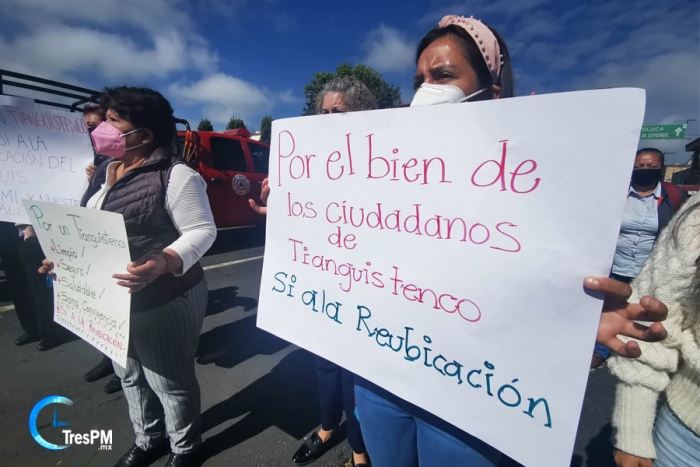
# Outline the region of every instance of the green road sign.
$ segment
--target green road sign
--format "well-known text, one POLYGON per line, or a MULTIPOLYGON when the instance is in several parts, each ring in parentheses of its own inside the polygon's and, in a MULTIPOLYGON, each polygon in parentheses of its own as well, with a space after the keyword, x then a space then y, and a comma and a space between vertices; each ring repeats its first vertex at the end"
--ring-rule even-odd
POLYGON ((661 124, 659 125, 647 125, 642 127, 640 139, 684 139, 686 134, 687 124, 661 124))

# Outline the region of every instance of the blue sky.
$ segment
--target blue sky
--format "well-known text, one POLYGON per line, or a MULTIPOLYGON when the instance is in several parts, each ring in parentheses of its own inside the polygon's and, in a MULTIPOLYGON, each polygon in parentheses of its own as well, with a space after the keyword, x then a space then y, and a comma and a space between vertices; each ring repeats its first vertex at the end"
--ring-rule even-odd
MULTIPOLYGON (((158 89, 170 99, 179 115, 195 123, 203 116, 212 120, 216 129, 222 129, 231 114, 244 118, 249 127, 258 127, 261 116, 270 114, 277 118, 300 115, 304 105, 303 88, 315 71, 332 71, 340 62, 364 63, 382 72, 386 80, 401 87, 404 102, 411 100, 415 45, 444 14, 473 15, 496 27, 506 39, 514 61, 517 94, 557 92, 604 87, 636 86, 648 89, 646 123, 684 123, 689 119, 700 120, 700 11, 698 0, 593 0, 584 2, 567 0, 377 1, 332 2, 328 1, 233 0, 1 0, 0 5, 0 67, 96 88, 120 84, 145 85, 158 89)), ((662 142, 657 145, 679 161, 687 159, 682 142, 662 142)), ((700 121, 690 122, 688 133, 700 136, 700 121)))

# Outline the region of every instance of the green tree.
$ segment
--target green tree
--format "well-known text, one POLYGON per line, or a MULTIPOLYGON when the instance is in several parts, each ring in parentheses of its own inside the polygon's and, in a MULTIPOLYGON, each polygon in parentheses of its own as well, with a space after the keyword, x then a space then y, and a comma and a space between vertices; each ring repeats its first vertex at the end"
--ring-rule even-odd
POLYGON ((243 128, 243 129, 247 129, 243 119, 237 118, 233 115, 227 124, 225 129, 229 130, 243 128))
POLYGON ((271 142, 271 127, 273 119, 270 115, 267 115, 262 118, 260 125, 260 132, 261 134, 260 141, 270 144, 271 142))
POLYGON ((311 115, 315 114, 314 104, 317 95, 326 83, 337 77, 352 76, 363 82, 377 98, 379 108, 391 108, 401 104, 401 97, 399 88, 397 86, 387 83, 379 72, 362 64, 357 65, 354 67, 347 63, 342 63, 336 68, 335 73, 325 72, 315 72, 310 83, 304 86, 304 92, 306 99, 306 105, 303 111, 303 115, 311 115))
POLYGON ((198 131, 214 131, 213 129, 213 125, 209 119, 203 119, 199 122, 198 127, 198 131))

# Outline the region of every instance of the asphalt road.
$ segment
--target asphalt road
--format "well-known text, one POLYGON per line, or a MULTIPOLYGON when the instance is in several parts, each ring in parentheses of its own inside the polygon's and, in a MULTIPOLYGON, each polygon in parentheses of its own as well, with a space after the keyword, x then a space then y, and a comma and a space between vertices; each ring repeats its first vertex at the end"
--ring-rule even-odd
MULTIPOLYGON (((196 369, 202 391, 203 435, 202 458, 205 466, 292 466, 291 457, 303 438, 315 429, 319 421, 313 359, 309 353, 256 328, 255 324, 263 250, 261 232, 249 229, 221 232, 215 245, 203 261, 209 290, 208 308, 200 340, 196 369)), ((74 340, 48 352, 39 353, 34 345, 15 347, 13 341, 21 332, 14 310, 0 313, 0 467, 63 467, 112 466, 134 441, 123 392, 107 395, 101 389, 104 382, 86 383, 81 376, 101 359, 101 354, 81 340, 74 340), (74 406, 60 408, 59 417, 68 421, 73 432, 112 429, 112 450, 99 450, 93 446, 73 446, 61 451, 46 450, 33 441, 28 429, 28 416, 36 401, 55 393, 74 400, 74 406)), ((614 467, 611 451, 609 419, 613 397, 612 378, 605 369, 591 375, 571 466, 614 467)), ((351 454, 340 428, 334 448, 312 465, 320 467, 342 466, 351 454)), ((53 414, 46 410, 39 417, 39 430, 48 441, 60 443, 63 437, 51 425, 53 414)), ((155 466, 165 465, 163 457, 155 466)), ((504 461, 504 466, 519 465, 504 461)))

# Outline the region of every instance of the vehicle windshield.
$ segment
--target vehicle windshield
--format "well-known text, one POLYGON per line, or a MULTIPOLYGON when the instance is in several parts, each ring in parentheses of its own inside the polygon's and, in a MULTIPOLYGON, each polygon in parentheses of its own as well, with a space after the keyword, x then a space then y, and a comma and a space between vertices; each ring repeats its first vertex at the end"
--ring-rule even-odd
POLYGON ((255 173, 262 173, 267 174, 269 165, 269 148, 260 144, 257 144, 249 142, 248 146, 254 162, 255 168, 255 173))

